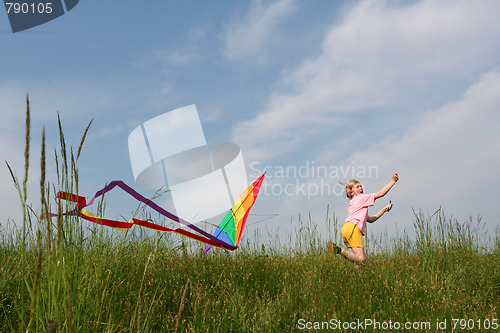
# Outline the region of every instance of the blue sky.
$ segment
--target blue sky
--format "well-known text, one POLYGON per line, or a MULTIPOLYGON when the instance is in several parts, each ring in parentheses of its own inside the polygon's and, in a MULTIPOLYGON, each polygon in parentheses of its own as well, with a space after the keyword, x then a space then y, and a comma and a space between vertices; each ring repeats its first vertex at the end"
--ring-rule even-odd
MULTIPOLYGON (((127 137, 136 126, 162 113, 195 103, 208 141, 235 142, 241 146, 249 178, 256 178, 259 171, 268 170, 266 186, 254 209, 255 213, 280 215, 249 227, 249 234, 256 229, 278 229, 283 233, 301 217, 310 215, 322 225, 328 204, 342 222, 347 212, 347 199, 335 193, 338 181, 348 180, 354 171, 369 193, 385 185, 396 170, 402 179, 388 196, 375 204, 374 213, 392 199, 395 209, 368 229, 374 234, 413 228, 413 209, 433 212, 440 207, 461 221, 481 214, 488 230, 494 231, 500 223, 497 188, 500 184, 500 113, 500 24, 495 13, 500 11, 499 1, 321 1, 276 0, 272 1, 102 1, 82 0, 72 11, 44 25, 13 35, 6 14, 0 14, 0 37, 2 41, 0 87, 0 154, 20 175, 23 169, 25 95, 29 92, 32 112, 32 154, 30 180, 30 197, 35 206, 38 201, 39 157, 41 130, 45 125, 50 152, 58 144, 57 110, 61 115, 68 143, 77 146, 87 122, 94 119, 79 165, 81 193, 88 196, 111 180, 119 179, 134 185, 127 147, 127 137), (313 170, 328 170, 328 175, 312 175, 313 170)), ((9 217, 18 221, 20 207, 6 167, 0 168, 2 225, 9 217)), ((56 175, 52 167, 49 177, 56 175)))

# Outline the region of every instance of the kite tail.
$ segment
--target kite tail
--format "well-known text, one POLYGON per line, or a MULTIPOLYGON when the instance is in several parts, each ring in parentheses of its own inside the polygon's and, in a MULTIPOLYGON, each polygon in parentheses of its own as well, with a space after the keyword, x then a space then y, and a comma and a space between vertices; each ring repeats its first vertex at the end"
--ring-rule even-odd
MULTIPOLYGON (((63 200, 76 203, 75 208, 63 214, 64 215, 78 216, 90 222, 123 230, 129 230, 134 224, 154 230, 165 232, 174 232, 199 241, 208 244, 202 256, 208 252, 213 246, 231 250, 237 249, 239 244, 244 227, 250 210, 256 199, 265 175, 265 172, 239 196, 213 235, 169 212, 150 200, 140 194, 122 181, 112 181, 102 189, 96 192, 93 198, 89 201, 84 197, 65 192, 57 192, 57 198, 63 200), (93 204, 95 199, 114 189, 118 187, 138 201, 143 203, 160 214, 168 218, 173 221, 185 226, 196 233, 190 231, 183 228, 178 228, 172 229, 150 222, 133 218, 128 222, 107 219, 93 214, 83 208, 93 204)), ((59 216, 52 213, 51 216, 59 216)))

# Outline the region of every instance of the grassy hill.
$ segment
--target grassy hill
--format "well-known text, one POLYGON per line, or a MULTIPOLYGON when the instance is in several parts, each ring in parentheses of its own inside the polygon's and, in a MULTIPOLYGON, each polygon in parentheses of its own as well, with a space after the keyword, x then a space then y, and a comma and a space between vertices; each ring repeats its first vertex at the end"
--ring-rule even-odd
MULTIPOLYGON (((229 253, 219 250, 212 251, 205 259, 200 260, 201 246, 182 242, 175 246, 160 235, 129 236, 96 232, 86 238, 68 234, 58 240, 56 233, 49 251, 45 232, 29 237, 23 250, 18 243, 4 238, 0 251, 0 331, 45 331, 51 324, 60 332, 286 332, 315 328, 352 332, 395 331, 404 325, 419 325, 420 330, 434 331, 445 322, 447 331, 460 331, 460 325, 473 331, 493 331, 497 325, 500 300, 500 248, 498 240, 487 250, 480 248, 462 223, 463 234, 455 231, 452 239, 449 234, 440 240, 432 231, 427 239, 421 234, 411 245, 404 239, 391 253, 373 254, 367 264, 359 266, 339 257, 328 260, 324 246, 305 246, 284 251, 255 246, 229 253)), ((418 222, 434 231, 437 219, 429 219, 418 222)))

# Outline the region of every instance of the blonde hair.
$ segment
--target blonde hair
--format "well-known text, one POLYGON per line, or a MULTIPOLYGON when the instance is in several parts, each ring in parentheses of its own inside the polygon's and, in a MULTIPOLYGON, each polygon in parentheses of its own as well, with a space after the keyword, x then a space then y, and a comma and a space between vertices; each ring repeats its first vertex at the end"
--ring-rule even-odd
POLYGON ((338 182, 345 187, 346 198, 351 199, 353 198, 352 191, 351 191, 354 186, 355 185, 359 183, 359 181, 354 179, 352 179, 345 183, 341 182, 338 182))

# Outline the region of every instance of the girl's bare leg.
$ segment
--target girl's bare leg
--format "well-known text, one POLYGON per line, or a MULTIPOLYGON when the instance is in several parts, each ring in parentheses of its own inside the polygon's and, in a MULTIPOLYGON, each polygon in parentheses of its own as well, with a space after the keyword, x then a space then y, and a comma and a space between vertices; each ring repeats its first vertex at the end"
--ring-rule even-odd
POLYGON ((367 258, 363 248, 359 247, 353 247, 351 248, 353 252, 348 251, 347 249, 342 249, 341 254, 348 259, 357 263, 361 264, 367 261, 367 258))

